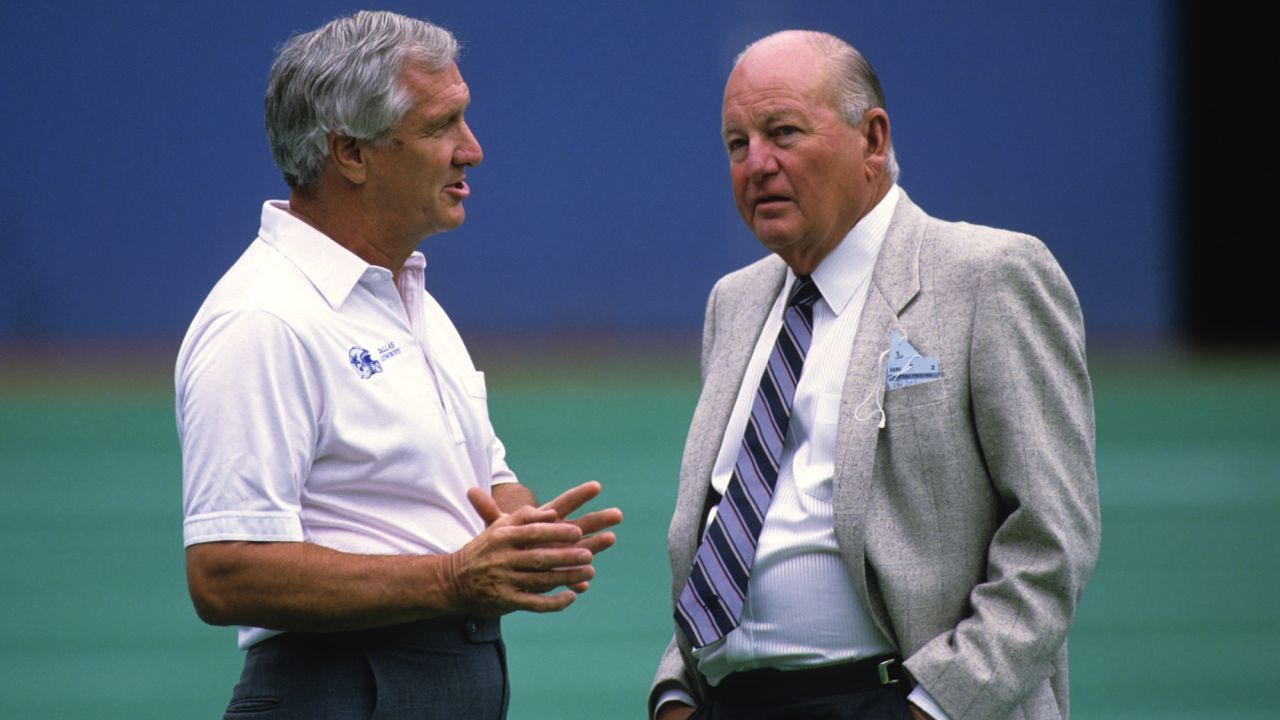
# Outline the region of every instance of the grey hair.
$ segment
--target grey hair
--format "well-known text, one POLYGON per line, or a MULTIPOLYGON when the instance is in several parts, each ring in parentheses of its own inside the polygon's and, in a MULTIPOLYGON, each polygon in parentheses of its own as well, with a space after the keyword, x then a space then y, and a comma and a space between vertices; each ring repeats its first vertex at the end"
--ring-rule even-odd
MULTIPOLYGON (((846 123, 857 128, 869 110, 873 108, 887 109, 879 80, 870 63, 856 48, 834 35, 816 31, 782 31, 762 38, 750 44, 735 58, 734 67, 757 45, 781 35, 793 33, 799 33, 830 60, 834 86, 833 91, 832 106, 846 123)), ((885 161, 885 172, 894 183, 899 175, 899 167, 891 139, 885 161)))
POLYGON ((328 134, 333 131, 352 138, 376 141, 384 138, 402 119, 412 104, 412 98, 399 81, 407 62, 419 63, 429 72, 441 71, 457 60, 460 45, 450 32, 431 23, 388 12, 361 11, 352 16, 338 18, 315 30, 292 37, 280 49, 270 71, 265 98, 266 129, 271 151, 287 183, 293 188, 304 188, 318 181, 328 150, 328 134))

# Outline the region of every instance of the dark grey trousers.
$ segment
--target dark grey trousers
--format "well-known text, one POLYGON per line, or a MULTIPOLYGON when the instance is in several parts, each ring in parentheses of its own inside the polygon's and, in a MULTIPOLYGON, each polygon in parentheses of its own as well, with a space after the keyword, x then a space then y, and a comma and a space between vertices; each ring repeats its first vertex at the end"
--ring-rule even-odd
POLYGON ((364 631, 336 633, 286 633, 261 642, 248 650, 244 669, 223 720, 428 720, 445 719, 504 720, 509 697, 504 648, 498 620, 449 617, 364 631))

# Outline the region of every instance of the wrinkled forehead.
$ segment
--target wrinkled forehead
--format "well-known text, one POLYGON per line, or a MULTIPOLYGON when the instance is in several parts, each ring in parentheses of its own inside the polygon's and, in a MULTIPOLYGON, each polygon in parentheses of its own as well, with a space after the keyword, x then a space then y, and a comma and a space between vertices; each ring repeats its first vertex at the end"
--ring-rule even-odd
POLYGON ((780 123, 802 120, 813 114, 815 102, 820 103, 820 99, 811 98, 806 94, 784 86, 726 96, 722 111, 722 132, 727 133, 756 127, 761 128, 780 123))
POLYGON ((760 57, 754 49, 732 71, 726 83, 722 105, 722 124, 726 130, 731 125, 748 121, 755 122, 793 114, 806 114, 819 107, 832 108, 834 97, 825 58, 807 53, 785 54, 780 57, 760 57))

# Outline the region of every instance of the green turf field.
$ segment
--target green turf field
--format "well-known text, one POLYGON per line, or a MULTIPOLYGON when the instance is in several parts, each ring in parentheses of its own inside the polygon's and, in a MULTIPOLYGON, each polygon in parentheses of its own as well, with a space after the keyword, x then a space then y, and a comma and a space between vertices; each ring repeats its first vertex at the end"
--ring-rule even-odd
MULTIPOLYGON (((1280 363, 1187 362, 1156 368, 1114 361, 1095 365, 1104 550, 1072 635, 1072 704, 1075 718, 1280 718, 1280 363)), ((201 625, 186 597, 181 548, 180 471, 170 392, 164 370, 151 374, 8 373, 0 386, 0 719, 218 718, 241 664, 232 630, 201 625)), ((684 436, 696 396, 696 361, 667 358, 656 371, 651 363, 602 361, 568 372, 537 372, 512 364, 489 371, 491 413, 517 473, 543 497, 585 479, 600 479, 607 501, 626 512, 618 546, 598 559, 599 578, 569 611, 557 616, 510 616, 505 623, 513 679, 512 720, 551 718, 641 718, 652 668, 671 631, 664 535, 684 436)))

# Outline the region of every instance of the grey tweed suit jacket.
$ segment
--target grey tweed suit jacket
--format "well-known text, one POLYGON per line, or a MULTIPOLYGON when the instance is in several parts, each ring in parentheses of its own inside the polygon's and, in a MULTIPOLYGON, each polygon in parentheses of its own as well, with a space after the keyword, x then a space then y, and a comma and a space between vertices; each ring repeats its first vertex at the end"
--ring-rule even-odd
MULTIPOLYGON (((887 232, 857 332, 842 395, 832 499, 838 543, 855 587, 883 632, 899 648, 908 670, 954 720, 1067 718, 1068 714, 1066 633, 1097 556, 1100 534, 1092 397, 1086 369, 1083 323, 1076 295, 1048 250, 1032 236, 927 217, 903 192, 887 232), (887 391, 883 355, 896 329, 923 355, 940 358, 941 379, 887 391)), ((785 263, 773 255, 719 280, 706 309, 702 358, 703 385, 683 456, 677 505, 669 530, 673 604, 685 583, 691 566, 714 462, 754 344, 785 278, 785 263)), ((707 689, 678 630, 663 657, 650 696, 650 713, 661 692, 677 686, 700 700, 707 689)))

